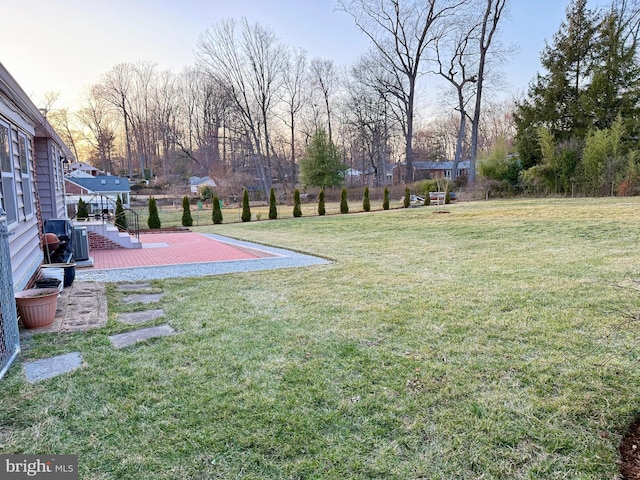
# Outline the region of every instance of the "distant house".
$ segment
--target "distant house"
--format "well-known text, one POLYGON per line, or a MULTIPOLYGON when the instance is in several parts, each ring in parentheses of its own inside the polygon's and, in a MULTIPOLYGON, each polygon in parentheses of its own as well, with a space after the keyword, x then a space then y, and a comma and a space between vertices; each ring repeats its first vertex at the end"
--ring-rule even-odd
POLYGON ((78 171, 86 173, 92 176, 97 176, 101 172, 97 168, 87 163, 83 162, 74 162, 68 164, 68 173, 70 173, 78 171))
POLYGON ((71 152, 23 90, 0 63, 0 206, 6 213, 13 284, 15 292, 28 286, 38 271, 44 259, 42 243, 42 226, 47 219, 65 218, 63 162, 76 160, 71 152))
POLYGON ((217 186, 216 182, 209 176, 201 177, 194 176, 189 178, 189 182, 190 190, 191 194, 195 196, 199 194, 202 187, 207 186, 212 187, 212 188, 217 186))
MULTIPOLYGON (((453 166, 454 162, 450 161, 413 161, 414 175, 414 180, 418 181, 420 180, 442 178, 453 179, 453 166)), ((405 177, 406 167, 406 163, 400 163, 393 169, 393 183, 398 184, 404 181, 405 177)), ((458 163, 457 173, 456 177, 467 176, 470 168, 470 160, 465 160, 458 163)))
POLYGON ((128 178, 108 175, 103 175, 93 176, 89 174, 76 172, 65 177, 66 200, 68 209, 72 217, 77 213, 77 205, 80 198, 87 204, 90 214, 101 214, 105 209, 114 214, 118 194, 120 197, 124 208, 130 208, 130 186, 128 178))

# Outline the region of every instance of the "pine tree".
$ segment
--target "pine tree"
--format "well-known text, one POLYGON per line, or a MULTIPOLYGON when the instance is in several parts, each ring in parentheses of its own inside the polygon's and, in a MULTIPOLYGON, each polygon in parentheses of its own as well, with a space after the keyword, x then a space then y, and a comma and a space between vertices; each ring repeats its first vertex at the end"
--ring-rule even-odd
POLYGON ((213 202, 212 218, 213 224, 222 224, 223 220, 223 217, 221 209, 220 204, 219 198, 214 194, 212 202, 213 202))
POLYGON ((349 167, 341 161, 340 149, 333 143, 324 129, 319 129, 312 137, 304 156, 300 161, 300 172, 301 182, 305 185, 325 187, 331 187, 338 186, 343 183, 344 177, 344 173, 349 167))
POLYGON ((363 209, 365 212, 369 212, 371 207, 370 205, 369 192, 368 186, 365 186, 363 202, 363 209))
POLYGON ((301 206, 301 202, 299 189, 296 188, 294 191, 294 202, 293 215, 296 219, 297 218, 302 216, 301 206))
POLYGON ((115 214, 115 226, 121 231, 127 231, 128 227, 126 215, 122 203, 121 196, 118 194, 117 196, 115 214))
POLYGON ((349 211, 348 200, 347 195, 347 191, 345 187, 343 187, 341 193, 340 212, 343 214, 347 214, 349 211))
POLYGON ((318 198, 318 215, 321 216, 325 215, 326 212, 325 207, 325 195, 324 188, 321 188, 318 198))
POLYGON ((248 192, 245 188, 243 194, 242 212, 241 217, 242 222, 247 222, 251 221, 251 214, 249 200, 248 192))
POLYGON ((85 201, 81 198, 79 198, 78 203, 77 218, 80 219, 85 219, 89 217, 89 214, 87 205, 85 201))
POLYGON ((389 210, 390 207, 389 202, 389 191, 387 186, 386 185, 384 189, 383 200, 383 210, 389 210))
POLYGON ((148 222, 148 227, 151 229, 161 229, 161 222, 159 216, 157 207, 156 200, 152 195, 149 199, 149 203, 148 207, 149 213, 148 222))
POLYGON ((404 208, 409 208, 410 206, 410 191, 409 187, 406 187, 405 190, 404 198, 404 202, 403 204, 404 208))
POLYGON ((270 192, 270 197, 269 201, 270 205, 268 217, 269 219, 273 220, 277 219, 278 214, 277 212, 277 208, 275 192, 273 187, 271 187, 270 192))
POLYGON ((189 227, 193 225, 193 220, 191 215, 189 198, 188 196, 184 196, 182 202, 183 210, 182 221, 182 225, 186 227, 189 227))

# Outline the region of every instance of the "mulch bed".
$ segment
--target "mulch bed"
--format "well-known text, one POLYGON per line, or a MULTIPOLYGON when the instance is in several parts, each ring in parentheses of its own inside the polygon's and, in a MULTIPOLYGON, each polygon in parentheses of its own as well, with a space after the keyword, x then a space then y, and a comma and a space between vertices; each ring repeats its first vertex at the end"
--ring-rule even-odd
POLYGON ((640 417, 638 417, 630 426, 627 432, 622 440, 619 448, 621 457, 620 471, 622 475, 623 480, 640 480, 640 417))
POLYGON ((159 229, 141 229, 138 231, 142 234, 176 233, 186 232, 190 232, 190 229, 188 227, 180 226, 175 226, 171 227, 163 227, 159 229))

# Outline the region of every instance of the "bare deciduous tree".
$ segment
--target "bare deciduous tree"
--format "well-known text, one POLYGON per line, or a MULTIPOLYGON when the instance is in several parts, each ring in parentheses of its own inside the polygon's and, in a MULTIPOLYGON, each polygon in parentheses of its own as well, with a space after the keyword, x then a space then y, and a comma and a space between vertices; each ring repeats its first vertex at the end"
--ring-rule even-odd
POLYGON ((442 33, 443 27, 446 23, 446 18, 454 14, 455 10, 468 3, 470 0, 392 0, 388 2, 381 2, 377 0, 338 0, 338 8, 352 16, 357 27, 369 38, 380 55, 393 80, 389 85, 388 91, 397 98, 405 110, 406 124, 405 138, 406 142, 405 154, 406 160, 405 182, 413 182, 413 169, 412 146, 414 113, 417 79, 421 72, 421 63, 427 50, 442 33))

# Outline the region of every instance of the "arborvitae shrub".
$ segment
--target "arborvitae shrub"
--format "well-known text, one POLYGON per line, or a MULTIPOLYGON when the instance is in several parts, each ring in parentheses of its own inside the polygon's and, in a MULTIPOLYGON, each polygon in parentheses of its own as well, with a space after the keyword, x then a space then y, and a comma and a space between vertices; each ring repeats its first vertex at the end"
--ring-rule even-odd
POLYGON ((297 218, 302 216, 301 206, 301 202, 299 189, 296 188, 294 191, 294 202, 293 215, 296 219, 297 218))
POLYGON ((193 225, 193 220, 191 215, 189 198, 188 196, 184 196, 182 202, 183 210, 182 221, 182 225, 188 227, 189 227, 193 225))
POLYGON ((242 213, 241 218, 242 222, 249 222, 251 219, 251 213, 250 209, 248 192, 245 188, 243 194, 242 213))
POLYGON ((214 224, 222 224, 223 220, 223 216, 221 210, 219 198, 214 194, 212 202, 213 202, 212 219, 214 224))
POLYGON ((430 193, 428 190, 425 194, 424 199, 424 204, 425 206, 429 206, 430 204, 430 193))
POLYGON ((161 223, 158 212, 156 200, 153 196, 149 198, 149 203, 148 210, 149 208, 148 227, 151 229, 161 229, 161 223))
POLYGON ((325 195, 324 188, 321 188, 318 198, 318 215, 322 216, 326 214, 325 205, 325 195))
POLYGON ((78 201, 78 205, 77 218, 80 219, 88 218, 89 217, 88 208, 86 203, 81 197, 78 201))
POLYGON ((340 211, 342 214, 347 214, 349 211, 347 193, 347 191, 345 187, 343 187, 342 190, 341 194, 340 211))
POLYGON ((272 220, 277 219, 277 207, 275 194, 274 189, 275 188, 271 187, 270 192, 270 205, 268 218, 272 220))
POLYGON ((445 194, 445 204, 449 204, 451 203, 451 199, 449 190, 447 190, 445 194))
POLYGON ((120 195, 118 194, 116 203, 115 218, 115 226, 121 231, 126 231, 128 228, 127 220, 120 195))
POLYGON ((363 209, 365 212, 369 212, 371 207, 370 205, 369 192, 368 186, 365 186, 363 202, 363 209))
POLYGON ((384 189, 383 202, 383 210, 389 210, 389 191, 387 186, 386 185, 384 189))
POLYGON ((410 191, 409 187, 407 187, 405 188, 404 201, 404 208, 409 208, 410 206, 410 191))

